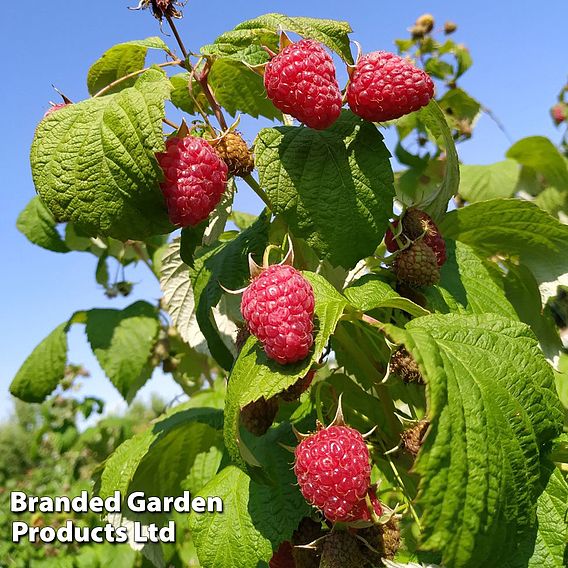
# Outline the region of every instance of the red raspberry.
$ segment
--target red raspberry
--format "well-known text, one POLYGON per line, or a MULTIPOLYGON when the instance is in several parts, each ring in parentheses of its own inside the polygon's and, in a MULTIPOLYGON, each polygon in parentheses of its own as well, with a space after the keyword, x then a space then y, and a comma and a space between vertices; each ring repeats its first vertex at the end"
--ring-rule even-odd
POLYGON ((317 41, 305 39, 288 46, 268 63, 265 70, 264 82, 268 97, 279 110, 294 117, 313 129, 325 129, 336 121, 341 112, 342 98, 331 57, 317 41))
POLYGON ((163 193, 165 197, 170 219, 173 224, 182 227, 193 226, 207 218, 219 202, 226 188, 228 170, 227 166, 215 152, 208 142, 200 138, 189 136, 184 138, 170 138, 166 143, 166 151, 157 155, 158 162, 164 173, 165 180, 160 184, 163 193))
POLYGON ((371 469, 368 450, 362 435, 358 431, 346 426, 333 426, 320 430, 303 440, 296 448, 294 469, 302 494, 308 502, 322 510, 327 519, 333 522, 354 520, 363 513, 358 506, 360 501, 364 498, 369 488, 371 469))
MULTIPOLYGON (((394 236, 393 232, 390 227, 385 234, 385 244, 388 251, 392 253, 399 250, 399 246, 394 236)), ((400 221, 396 220, 392 222, 392 227, 396 230, 400 221)), ((401 236, 404 243, 404 238, 400 234, 399 238, 400 240, 401 236)))
POLYGON ((568 116, 568 105, 562 103, 558 103, 551 108, 551 113, 553 120, 556 125, 560 124, 566 120, 568 116))
POLYGON ((59 103, 57 104, 52 104, 44 114, 44 118, 64 107, 68 106, 69 103, 59 103))
POLYGON ((313 319, 315 299, 311 285, 295 268, 287 265, 272 265, 262 270, 259 276, 254 279, 242 295, 241 312, 252 334, 256 336, 263 345, 267 356, 282 364, 292 363, 304 359, 307 355, 313 342, 313 319))
POLYGON ((359 116, 367 120, 375 122, 392 120, 414 111, 428 104, 434 93, 434 85, 430 77, 423 71, 417 68, 404 58, 388 52, 379 51, 366 54, 358 61, 347 90, 347 100, 352 111, 359 116))

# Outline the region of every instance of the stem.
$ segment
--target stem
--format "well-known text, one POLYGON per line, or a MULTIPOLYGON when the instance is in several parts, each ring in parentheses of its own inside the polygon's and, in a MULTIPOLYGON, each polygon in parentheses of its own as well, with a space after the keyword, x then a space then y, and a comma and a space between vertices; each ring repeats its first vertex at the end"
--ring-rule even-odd
POLYGON ((134 241, 130 241, 129 244, 136 253, 139 258, 150 270, 155 277, 158 278, 157 274, 156 274, 152 265, 149 260, 148 254, 141 247, 139 242, 134 241))
MULTIPOLYGON (((107 85, 96 93, 93 98, 101 96, 113 88, 117 85, 124 81, 137 76, 149 70, 150 67, 143 68, 145 69, 135 71, 119 78, 107 85)), ((161 68, 171 66, 180 66, 182 62, 178 59, 156 65, 161 68)))
POLYGON ((253 190, 260 198, 265 204, 268 208, 272 209, 272 206, 268 197, 264 191, 260 186, 256 180, 255 180, 250 174, 242 178, 253 190))
POLYGON ((183 55, 184 59, 188 59, 188 52, 185 47, 171 16, 166 13, 165 17, 173 33, 183 55))
POLYGON ((162 121, 169 126, 175 129, 175 130, 179 130, 180 126, 176 124, 166 118, 163 118, 162 121))

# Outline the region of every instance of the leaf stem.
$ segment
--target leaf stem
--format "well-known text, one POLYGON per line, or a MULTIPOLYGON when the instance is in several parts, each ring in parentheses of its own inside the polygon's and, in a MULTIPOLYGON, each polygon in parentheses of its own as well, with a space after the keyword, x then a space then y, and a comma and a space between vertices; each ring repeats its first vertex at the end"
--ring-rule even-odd
POLYGON ((250 174, 242 178, 260 198, 265 204, 268 208, 272 209, 272 206, 268 197, 264 191, 260 186, 256 180, 255 180, 250 174))
POLYGON ((184 59, 188 60, 187 59, 189 54, 185 47, 180 35, 174 22, 170 15, 166 13, 165 17, 173 33, 183 55, 184 59))
MULTIPOLYGON (((117 85, 124 81, 137 76, 151 69, 151 67, 146 67, 146 68, 132 72, 119 78, 114 81, 110 83, 93 95, 93 98, 102 96, 117 85)), ((182 62, 178 58, 173 61, 169 61, 161 64, 156 65, 161 68, 171 66, 180 66, 182 62)))

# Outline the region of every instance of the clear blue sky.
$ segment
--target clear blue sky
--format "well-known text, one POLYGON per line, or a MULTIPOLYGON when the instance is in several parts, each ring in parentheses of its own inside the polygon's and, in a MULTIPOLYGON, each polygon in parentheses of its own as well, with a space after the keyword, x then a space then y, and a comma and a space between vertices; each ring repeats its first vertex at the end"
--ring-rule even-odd
MULTIPOLYGON (((8 386, 19 366, 35 345, 76 310, 92 307, 121 307, 139 298, 158 298, 160 289, 146 275, 143 266, 126 274, 133 281, 144 281, 127 300, 108 301, 94 280, 95 258, 78 252, 59 256, 32 245, 15 229, 16 216, 34 194, 30 173, 28 153, 34 130, 51 100, 58 100, 51 86, 52 82, 75 101, 87 97, 85 78, 89 67, 104 51, 116 43, 160 34, 158 23, 147 13, 126 10, 138 0, 67 1, 63 0, 36 1, 24 3, 9 2, 2 6, 3 44, 11 49, 11 57, 5 57, 1 112, 4 135, 1 140, 3 203, 0 224, 2 248, 2 277, 0 281, 2 304, 2 323, 0 327, 0 419, 7 416, 11 407, 8 386)), ((239 2, 190 0, 185 9, 186 18, 178 24, 188 46, 194 51, 239 22, 270 11, 284 11, 288 14, 349 20, 364 50, 393 49, 393 38, 405 37, 407 28, 422 12, 431 11, 440 25, 446 18, 459 23, 455 39, 469 46, 475 63, 461 85, 488 107, 502 120, 513 140, 540 133, 557 141, 559 136, 547 113, 568 73, 566 62, 566 26, 568 11, 566 0, 539 2, 525 0, 457 2, 408 0, 401 2, 370 0, 351 2, 328 0, 247 1, 239 2)), ((473 140, 459 146, 460 156, 465 163, 488 163, 501 159, 510 143, 489 118, 482 117, 473 140)), ((103 396, 113 408, 121 397, 104 377, 86 345, 81 327, 70 335, 71 362, 84 363, 92 373, 82 393, 103 396)), ((157 391, 171 398, 177 391, 170 378, 155 376, 143 392, 157 391)), ((244 190, 238 197, 237 208, 256 212, 260 202, 244 190)), ((244 132, 251 141, 258 126, 253 121, 244 123, 244 132)))

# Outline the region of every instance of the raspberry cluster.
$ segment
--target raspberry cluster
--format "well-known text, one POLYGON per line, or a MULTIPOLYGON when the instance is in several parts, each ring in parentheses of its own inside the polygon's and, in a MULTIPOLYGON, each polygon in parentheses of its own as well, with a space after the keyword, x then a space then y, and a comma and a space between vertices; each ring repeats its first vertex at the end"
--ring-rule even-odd
MULTIPOLYGON (((294 469, 301 492, 307 501, 322 511, 326 518, 332 522, 347 522, 359 520, 368 520, 370 517, 365 498, 370 490, 370 478, 371 470, 369 453, 363 437, 358 431, 344 425, 335 425, 317 431, 306 438, 296 447, 294 469)), ((376 512, 381 515, 381 508, 375 496, 376 512)))

